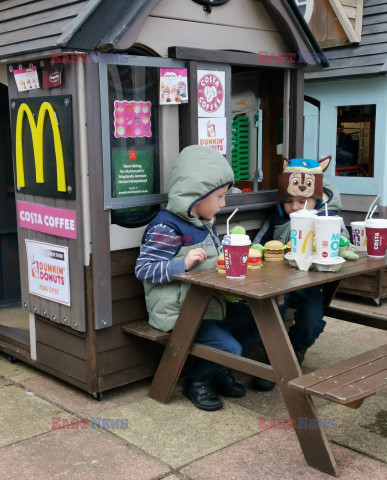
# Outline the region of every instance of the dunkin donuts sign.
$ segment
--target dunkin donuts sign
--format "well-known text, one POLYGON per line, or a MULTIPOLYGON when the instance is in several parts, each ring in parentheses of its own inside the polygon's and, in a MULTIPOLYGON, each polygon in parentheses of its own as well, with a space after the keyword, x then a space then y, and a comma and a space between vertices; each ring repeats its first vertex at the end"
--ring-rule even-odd
POLYGON ((224 100, 225 84, 225 71, 210 71, 198 70, 198 110, 199 108, 198 117, 225 117, 225 104, 224 100))

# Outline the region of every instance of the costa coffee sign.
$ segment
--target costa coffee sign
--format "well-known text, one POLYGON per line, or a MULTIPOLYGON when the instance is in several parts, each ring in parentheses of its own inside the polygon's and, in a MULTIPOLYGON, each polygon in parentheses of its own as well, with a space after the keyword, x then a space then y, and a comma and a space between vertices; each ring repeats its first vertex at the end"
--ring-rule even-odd
POLYGON ((225 71, 206 71, 198 70, 198 99, 199 117, 225 117, 225 101, 224 103, 225 95, 225 71))

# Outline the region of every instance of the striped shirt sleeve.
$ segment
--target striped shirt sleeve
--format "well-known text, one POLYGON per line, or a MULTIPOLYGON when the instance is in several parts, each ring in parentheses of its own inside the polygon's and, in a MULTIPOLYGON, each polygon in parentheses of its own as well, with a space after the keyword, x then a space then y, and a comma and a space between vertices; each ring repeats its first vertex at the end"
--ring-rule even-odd
POLYGON ((185 272, 185 259, 174 260, 174 257, 180 249, 181 245, 181 238, 174 230, 167 226, 162 224, 157 224, 150 229, 147 233, 144 244, 136 263, 135 274, 139 280, 155 284, 173 282, 173 275, 185 272))

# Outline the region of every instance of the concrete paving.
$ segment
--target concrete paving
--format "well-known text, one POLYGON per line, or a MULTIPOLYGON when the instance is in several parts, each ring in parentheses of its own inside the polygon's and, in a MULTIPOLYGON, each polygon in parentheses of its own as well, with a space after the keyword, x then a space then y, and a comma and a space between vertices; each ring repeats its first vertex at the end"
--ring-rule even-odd
MULTIPOLYGON (((176 387, 169 405, 160 404, 147 397, 150 379, 105 392, 102 403, 76 388, 22 363, 11 364, 5 355, 0 353, 0 480, 54 480, 67 478, 97 480, 111 479, 224 480, 232 479, 247 480, 259 478, 292 480, 301 478, 319 480, 332 478, 307 466, 293 430, 263 429, 262 417, 276 421, 289 418, 278 388, 266 393, 253 391, 250 387, 251 378, 239 373, 234 375, 249 388, 247 394, 243 399, 224 399, 225 407, 217 412, 204 412, 197 409, 182 395, 180 386, 176 387)), ((387 393, 380 393, 367 399, 359 409, 353 410, 318 398, 314 399, 320 419, 333 419, 335 428, 326 430, 338 467, 341 479, 362 480, 371 476, 375 480, 387 478, 387 393)), ((325 332, 307 353, 303 369, 304 373, 319 368, 387 342, 387 333, 381 331, 328 318, 325 332)), ((356 309, 374 313, 387 317, 387 304, 380 308, 356 303, 356 309)), ((350 301, 338 299, 338 307, 353 306, 350 301)))

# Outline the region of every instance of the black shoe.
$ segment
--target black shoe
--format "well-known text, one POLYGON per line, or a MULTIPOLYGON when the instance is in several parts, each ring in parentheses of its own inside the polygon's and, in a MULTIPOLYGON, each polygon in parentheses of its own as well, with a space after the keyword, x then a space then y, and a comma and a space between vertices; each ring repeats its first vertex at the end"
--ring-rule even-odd
POLYGON ((217 392, 223 395, 235 398, 240 398, 246 395, 246 387, 239 383, 235 381, 235 379, 228 368, 220 372, 214 377, 212 382, 217 392))
POLYGON ((213 411, 221 409, 223 407, 223 403, 221 399, 217 396, 213 388, 209 382, 202 382, 194 381, 189 379, 185 379, 183 386, 183 392, 194 404, 198 408, 202 410, 209 411, 213 411))
POLYGON ((299 364, 301 366, 304 361, 305 356, 306 352, 308 349, 306 348, 304 349, 296 349, 294 350, 299 364))
MULTIPOLYGON (((252 380, 252 387, 254 390, 263 391, 269 391, 275 388, 276 383, 259 377, 254 377, 252 380)), ((266 353, 265 351, 265 357, 263 361, 261 362, 270 365, 270 362, 266 353)))

